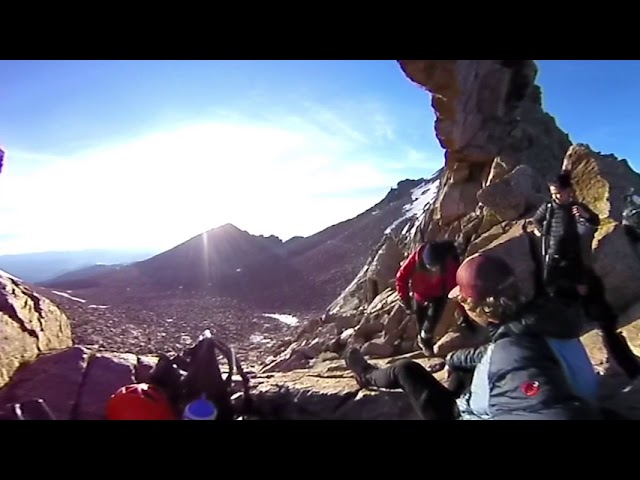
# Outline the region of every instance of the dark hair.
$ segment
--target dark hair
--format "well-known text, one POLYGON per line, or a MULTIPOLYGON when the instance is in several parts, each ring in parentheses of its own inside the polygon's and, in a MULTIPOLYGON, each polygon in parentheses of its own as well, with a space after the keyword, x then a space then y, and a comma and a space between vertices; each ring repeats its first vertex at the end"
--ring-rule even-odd
POLYGON ((564 171, 558 175, 553 181, 549 182, 549 186, 553 186, 561 190, 565 190, 573 188, 571 177, 571 173, 568 171, 564 171))

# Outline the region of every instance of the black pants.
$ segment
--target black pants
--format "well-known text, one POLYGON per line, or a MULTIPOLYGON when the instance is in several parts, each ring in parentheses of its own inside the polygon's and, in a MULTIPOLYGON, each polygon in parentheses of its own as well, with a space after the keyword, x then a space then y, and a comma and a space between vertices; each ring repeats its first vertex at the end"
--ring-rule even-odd
POLYGON ((552 296, 568 300, 579 300, 579 295, 576 289, 576 285, 583 281, 582 268, 579 259, 562 259, 556 256, 550 256, 544 267, 543 281, 546 291, 552 296))
POLYGON ((371 386, 386 389, 400 389, 406 394, 413 407, 423 420, 454 420, 458 417, 454 393, 449 390, 421 365, 416 362, 404 359, 388 367, 373 370, 366 375, 366 379, 371 386))
POLYGON ((606 298, 604 285, 600 277, 591 269, 587 269, 583 275, 576 275, 578 269, 568 264, 556 265, 552 263, 545 268, 545 285, 549 294, 563 300, 571 302, 575 301, 579 303, 588 321, 593 322, 602 333, 605 346, 615 363, 624 371, 628 378, 634 379, 640 375, 640 363, 626 341, 623 335, 617 332, 617 315, 606 298), (587 288, 587 295, 580 295, 575 286, 583 282, 587 288))
POLYGON ((433 335, 436 327, 441 317, 447 302, 447 297, 443 296, 431 300, 423 304, 414 299, 414 303, 418 333, 426 344, 433 347, 433 335))

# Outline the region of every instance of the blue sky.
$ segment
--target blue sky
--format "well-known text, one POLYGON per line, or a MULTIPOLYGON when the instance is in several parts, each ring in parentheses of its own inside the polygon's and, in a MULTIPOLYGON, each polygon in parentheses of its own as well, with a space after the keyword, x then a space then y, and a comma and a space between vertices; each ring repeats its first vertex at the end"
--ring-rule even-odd
MULTIPOLYGON (((404 77, 395 61, 0 61, 0 143, 8 152, 0 180, 0 250, 4 253, 58 249, 105 248, 168 248, 200 232, 228 222, 255 234, 275 234, 283 238, 310 234, 368 209, 401 179, 430 176, 443 162, 443 153, 434 136, 429 95, 404 77)), ((634 129, 640 117, 637 106, 640 95, 632 88, 640 79, 640 61, 541 61, 539 78, 546 108, 575 141, 585 141, 597 149, 628 158, 635 167, 636 151, 634 129)))

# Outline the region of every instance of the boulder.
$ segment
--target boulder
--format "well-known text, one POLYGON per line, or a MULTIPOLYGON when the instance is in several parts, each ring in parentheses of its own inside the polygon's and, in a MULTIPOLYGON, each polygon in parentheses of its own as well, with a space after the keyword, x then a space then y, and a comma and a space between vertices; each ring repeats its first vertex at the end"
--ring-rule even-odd
MULTIPOLYGON (((418 418, 403 392, 393 391, 367 391, 359 388, 352 373, 347 370, 343 360, 331 360, 319 363, 308 369, 267 375, 261 374, 254 379, 254 396, 260 417, 265 419, 292 420, 413 420, 418 418)), ((426 366, 433 364, 434 360, 424 358, 422 354, 412 354, 392 359, 412 358, 426 366)), ((388 359, 371 360, 374 365, 381 366, 389 365, 392 361, 388 359)), ((435 375, 440 379, 445 378, 442 371, 435 375)))
POLYGON ((542 178, 528 165, 520 165, 501 179, 491 182, 477 193, 478 201, 485 207, 493 211, 503 221, 515 220, 522 217, 526 212, 539 206, 548 196, 548 189, 542 178))
POLYGON ((72 335, 69 321, 65 314, 52 302, 36 293, 32 289, 15 278, 0 274, 0 387, 6 384, 22 364, 33 360, 42 353, 70 347, 72 343, 72 335))
POLYGON ((85 346, 75 346, 70 348, 39 355, 36 359, 21 366, 6 386, 0 390, 0 405, 23 402, 30 399, 39 398, 44 399, 57 420, 97 420, 104 419, 105 409, 109 397, 119 388, 130 383, 139 383, 148 381, 150 372, 157 361, 156 356, 139 356, 123 353, 97 352, 85 346))

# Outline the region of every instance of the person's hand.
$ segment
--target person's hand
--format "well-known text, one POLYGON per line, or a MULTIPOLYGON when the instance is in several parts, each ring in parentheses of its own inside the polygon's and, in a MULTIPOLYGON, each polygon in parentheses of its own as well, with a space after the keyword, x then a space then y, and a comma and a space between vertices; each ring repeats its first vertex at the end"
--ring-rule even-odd
MULTIPOLYGON (((439 358, 425 366, 425 368, 429 373, 434 374, 447 369, 446 365, 444 360, 439 358)), ((445 379, 446 377, 447 373, 446 375, 445 373, 445 379)))
POLYGON ((523 231, 525 232, 529 231, 533 232, 536 236, 540 237, 541 233, 538 229, 533 219, 527 219, 523 224, 523 231))
POLYGON ((587 295, 588 289, 586 285, 580 284, 581 285, 577 285, 576 288, 579 294, 583 296, 587 295))
POLYGON ((586 217, 587 215, 586 213, 582 207, 577 205, 574 205, 572 208, 572 213, 577 217, 586 217))

